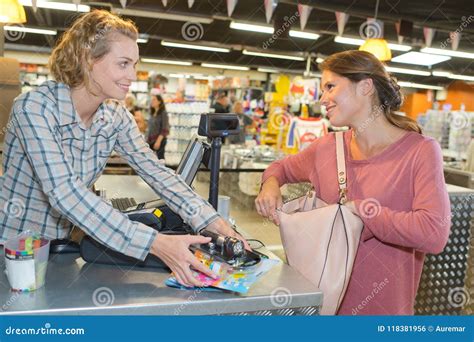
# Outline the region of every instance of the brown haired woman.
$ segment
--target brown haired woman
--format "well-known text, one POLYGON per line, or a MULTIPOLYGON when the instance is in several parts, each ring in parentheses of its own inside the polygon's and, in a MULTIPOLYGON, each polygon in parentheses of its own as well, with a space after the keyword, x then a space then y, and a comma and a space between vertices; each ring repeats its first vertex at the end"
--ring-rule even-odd
POLYGON ((167 140, 166 138, 169 133, 169 123, 168 114, 167 114, 164 101, 161 95, 155 95, 151 95, 150 108, 150 118, 148 124, 148 136, 147 141, 151 148, 156 151, 158 159, 165 159, 165 148, 167 140))
MULTIPOLYGON (((346 204, 364 222, 364 228, 347 291, 338 314, 369 314, 374 315, 413 314, 415 298, 421 274, 425 253, 441 253, 447 241, 450 227, 450 205, 444 181, 441 149, 436 141, 422 135, 419 127, 413 120, 392 113, 400 108, 402 97, 399 87, 386 71, 383 65, 370 53, 359 51, 346 51, 329 56, 321 65, 322 75, 322 93, 321 103, 325 106, 332 126, 350 126, 344 134, 349 200, 346 204)), ((280 188, 284 183, 311 182, 320 198, 329 203, 337 203, 338 199, 335 135, 330 134, 317 140, 310 146, 298 154, 273 163, 264 173, 262 189, 256 200, 257 211, 262 215, 270 218, 278 225, 276 210, 282 203, 280 188)))
POLYGON ((15 100, 5 140, 0 207, 7 209, 0 212, 0 243, 26 229, 36 226, 42 234, 51 239, 67 237, 73 224, 114 250, 142 260, 150 253, 159 257, 171 268, 179 282, 185 285, 203 285, 193 277, 190 267, 213 276, 189 251, 189 244, 209 242, 209 238, 188 235, 178 236, 164 235, 141 223, 133 222, 89 190, 101 173, 112 151, 118 152, 134 169, 166 202, 176 212, 197 231, 205 228, 241 238, 215 211, 212 207, 170 170, 163 166, 141 136, 133 117, 119 101, 124 99, 136 74, 135 67, 139 59, 137 42, 138 33, 134 24, 105 11, 93 11, 79 18, 63 36, 51 55, 50 68, 55 81, 47 81, 36 89, 21 95, 15 100), (8 209, 14 205, 22 205, 22 216, 8 209))

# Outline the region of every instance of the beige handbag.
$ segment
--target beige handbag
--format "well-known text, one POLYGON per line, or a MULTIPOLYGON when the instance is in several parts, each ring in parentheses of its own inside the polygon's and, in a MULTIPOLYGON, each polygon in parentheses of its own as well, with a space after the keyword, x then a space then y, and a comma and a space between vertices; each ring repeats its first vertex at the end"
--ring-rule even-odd
POLYGON ((314 190, 310 190, 309 194, 286 203, 277 211, 279 216, 281 237, 289 265, 297 270, 319 288, 323 293, 322 315, 335 315, 341 303, 348 285, 364 222, 343 205, 346 201, 346 174, 343 139, 343 132, 337 132, 336 139, 337 165, 340 197, 339 203, 329 205, 317 197, 314 190))

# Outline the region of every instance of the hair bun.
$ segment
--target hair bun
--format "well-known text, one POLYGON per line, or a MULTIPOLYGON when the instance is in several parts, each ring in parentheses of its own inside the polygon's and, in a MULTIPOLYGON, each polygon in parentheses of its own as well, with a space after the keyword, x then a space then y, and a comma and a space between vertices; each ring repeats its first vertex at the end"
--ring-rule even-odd
POLYGON ((388 95, 384 100, 384 105, 388 107, 391 111, 394 111, 399 110, 403 102, 403 94, 402 94, 400 89, 401 89, 395 77, 394 77, 390 75, 388 77, 389 91, 387 95, 388 95))

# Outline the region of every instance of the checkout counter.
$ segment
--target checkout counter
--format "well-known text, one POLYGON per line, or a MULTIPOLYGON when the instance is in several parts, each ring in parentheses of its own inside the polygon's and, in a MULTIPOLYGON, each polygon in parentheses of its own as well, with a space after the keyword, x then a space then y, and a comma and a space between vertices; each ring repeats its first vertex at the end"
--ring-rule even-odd
MULTIPOLYGON (((244 315, 318 315, 322 300, 322 293, 313 285, 294 270, 282 262, 273 268, 251 287, 247 294, 240 295, 229 292, 206 292, 199 289, 193 290, 180 290, 168 287, 164 283, 170 273, 163 269, 86 264, 78 254, 57 254, 50 256, 44 288, 28 293, 11 292, 5 273, 0 272, 0 315, 16 314, 71 315, 244 315)), ((107 189, 107 198, 126 197, 133 197, 139 202, 155 199, 156 195, 146 183, 137 176, 117 176, 103 175, 96 184, 98 188, 107 189)), ((258 250, 273 258, 277 257, 263 248, 258 250)), ((0 269, 4 270, 4 259, 0 258, 0 269)), ((245 234, 245 226, 238 229, 245 234)))

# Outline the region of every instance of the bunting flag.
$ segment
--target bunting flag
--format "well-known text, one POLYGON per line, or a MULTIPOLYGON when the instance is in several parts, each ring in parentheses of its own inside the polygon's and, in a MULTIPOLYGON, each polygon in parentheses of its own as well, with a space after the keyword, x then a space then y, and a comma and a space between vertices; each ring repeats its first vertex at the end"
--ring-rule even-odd
POLYGON ((404 38, 400 33, 400 27, 401 25, 400 20, 399 22, 395 22, 395 24, 398 40, 398 44, 402 44, 403 42, 403 38, 404 38))
POLYGON ((278 3, 278 0, 264 0, 264 4, 265 10, 266 20, 267 24, 270 23, 272 16, 276 7, 278 3))
POLYGON ((127 4, 127 0, 120 0, 120 5, 121 3, 122 8, 125 8, 127 4))
POLYGON ((424 39, 425 37, 425 43, 427 47, 431 47, 432 43, 435 33, 435 29, 431 28, 425 27, 423 29, 424 39))
POLYGON ((192 8, 192 6, 193 6, 195 1, 193 0, 188 0, 188 8, 192 8))
POLYGON ((456 51, 458 49, 461 36, 461 32, 450 32, 451 48, 456 51))
POLYGON ((347 23, 349 18, 349 14, 342 12, 335 12, 337 25, 339 35, 342 36, 344 31, 345 26, 347 23))
POLYGON ((166 0, 162 0, 162 3, 165 8, 167 6, 167 2, 169 1, 166 0))
POLYGON ((228 16, 231 17, 238 1, 239 0, 227 0, 227 8, 228 16))
POLYGON ((37 9, 37 0, 32 0, 32 7, 34 12, 36 13, 37 9))
POLYGON ((300 26, 301 30, 304 30, 311 12, 312 9, 313 8, 307 5, 298 4, 298 9, 300 20, 300 26))

